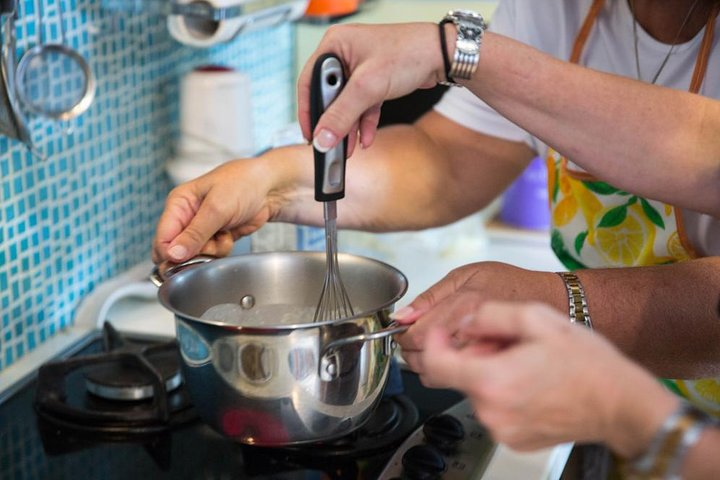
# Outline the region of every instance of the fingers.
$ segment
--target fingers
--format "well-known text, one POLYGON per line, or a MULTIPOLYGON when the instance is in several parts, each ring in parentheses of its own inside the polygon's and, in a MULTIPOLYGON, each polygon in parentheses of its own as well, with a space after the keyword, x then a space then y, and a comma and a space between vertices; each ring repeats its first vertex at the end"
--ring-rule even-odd
POLYGON ((471 343, 460 343, 457 337, 450 332, 445 326, 437 325, 429 329, 425 337, 424 349, 416 354, 421 358, 414 361, 422 367, 420 374, 424 385, 435 388, 452 388, 460 390, 465 390, 474 383, 482 381, 483 358, 492 359, 493 355, 504 349, 507 344, 479 339, 471 343))
MULTIPOLYGON (((412 315, 417 316, 409 329, 404 333, 396 337, 403 349, 410 351, 423 349, 427 332, 435 325, 442 325, 451 336, 455 336, 459 330, 459 326, 468 315, 473 316, 483 302, 482 298, 472 292, 462 292, 455 295, 448 296, 440 300, 432 300, 432 306, 425 311, 412 310, 412 315)), ((408 323, 408 318, 414 317, 405 317, 403 322, 408 323)))
POLYGON ((188 225, 169 243, 167 251, 167 258, 174 262, 181 262, 193 257, 202 251, 204 246, 213 238, 220 241, 213 247, 216 254, 227 248, 228 234, 221 234, 216 238, 217 232, 221 231, 226 225, 228 220, 209 202, 205 200, 200 206, 197 212, 192 218, 188 225))
POLYGON ((450 298, 458 292, 461 288, 473 275, 477 271, 482 268, 482 264, 473 264, 454 269, 438 282, 419 295, 406 307, 400 310, 390 317, 402 324, 412 323, 424 314, 434 309, 443 301, 450 298))
POLYGON ((229 231, 219 231, 204 245, 199 253, 202 254, 220 257, 230 254, 234 246, 235 240, 234 236, 229 231))
POLYGON ((360 132, 360 144, 362 148, 367 148, 371 146, 374 141, 376 135, 381 113, 381 105, 378 104, 367 110, 360 121, 359 134, 360 132))
MULTIPOLYGON (((423 345, 416 351, 409 350, 421 358, 413 360, 413 364, 422 367, 421 372, 425 381, 435 386, 443 386, 461 389, 478 381, 477 377, 483 364, 494 364, 499 357, 494 354, 524 342, 531 342, 556 330, 556 322, 562 322, 563 328, 567 321, 562 315, 545 305, 496 302, 486 302, 474 313, 468 313, 456 321, 435 322, 431 325, 426 326, 424 334, 414 332, 415 337, 422 338, 423 345)), ((412 329, 417 329, 421 325, 414 325, 412 329)))
POLYGON ((465 341, 481 339, 512 342, 542 338, 555 333, 559 329, 566 329, 569 325, 565 316, 545 304, 533 303, 485 302, 475 315, 469 318, 462 326, 458 335, 465 341))
POLYGON ((312 70, 314 63, 319 55, 316 51, 306 62, 298 78, 297 87, 297 99, 298 119, 301 129, 303 137, 306 141, 311 142, 313 135, 311 123, 310 102, 310 86, 312 70))
POLYGON ((157 224, 155 236, 153 240, 153 247, 152 256, 153 262, 157 264, 170 258, 168 251, 178 234, 182 232, 186 225, 195 214, 199 201, 195 193, 189 191, 190 187, 179 187, 171 192, 166 201, 165 207, 157 224))
POLYGON ((401 97, 419 88, 434 87, 444 71, 442 60, 437 44, 437 25, 428 22, 391 25, 335 25, 327 30, 316 51, 307 61, 298 79, 298 117, 304 137, 308 140, 319 139, 316 146, 322 151, 332 148, 344 137, 359 130, 361 146, 367 149, 372 143, 376 133, 380 106, 384 100, 401 97), (313 68, 318 56, 331 51, 340 58, 344 66, 347 80, 342 92, 326 110, 313 130, 310 118, 310 85, 313 68), (393 45, 392 49, 372 47, 374 45, 393 45), (406 42, 406 38, 413 38, 414 42, 406 42))
POLYGON ((456 292, 457 287, 453 282, 448 280, 450 276, 449 275, 419 295, 408 305, 391 314, 390 318, 396 321, 400 324, 410 324, 415 322, 422 316, 437 305, 442 300, 456 292))
POLYGON ((362 125, 367 135, 371 138, 377 126, 377 121, 373 122, 373 118, 379 118, 379 107, 385 98, 385 93, 383 87, 371 77, 367 78, 365 72, 365 68, 361 67, 355 70, 338 96, 320 118, 313 133, 314 145, 321 151, 334 147, 339 141, 351 132, 357 131, 358 125, 362 125), (323 138, 329 140, 330 136, 322 132, 331 132, 334 136, 334 142, 322 142, 323 138))
POLYGON ((313 131, 310 113, 310 84, 312 72, 312 67, 319 55, 315 54, 306 63, 300 75, 297 87, 298 109, 298 118, 303 136, 308 142, 312 141, 313 145, 318 151, 327 152, 336 146, 347 135, 348 143, 346 157, 351 157, 355 149, 360 134, 364 132, 367 137, 367 141, 363 140, 362 148, 366 148, 372 143, 380 116, 380 105, 369 108, 359 121, 353 121, 348 129, 328 128, 322 125, 334 125, 333 114, 329 117, 324 113, 319 120, 317 127, 313 131))
POLYGON ((403 347, 401 350, 401 354, 410 369, 414 372, 422 377, 424 371, 423 364, 422 351, 417 351, 405 350, 403 347))
MULTIPOLYGON (((427 334, 423 352, 418 354, 421 358, 417 361, 424 367, 420 373, 424 385, 433 388, 458 388, 464 385, 466 380, 464 378, 468 370, 466 365, 464 366, 463 352, 454 346, 450 335, 446 329, 440 326, 430 328, 427 334)), ((474 379, 475 382, 481 379, 474 379)))
POLYGON ((188 260, 201 252, 218 256, 227 254, 233 247, 234 237, 225 229, 230 219, 211 197, 201 178, 173 190, 168 197, 165 208, 159 220, 153 245, 153 261, 157 263, 167 260, 178 263, 188 260))

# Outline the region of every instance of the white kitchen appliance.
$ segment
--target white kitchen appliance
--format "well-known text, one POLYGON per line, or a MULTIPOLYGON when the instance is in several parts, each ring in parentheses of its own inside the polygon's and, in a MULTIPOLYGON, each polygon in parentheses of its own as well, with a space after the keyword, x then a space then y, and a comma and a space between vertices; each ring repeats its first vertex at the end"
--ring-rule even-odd
POLYGON ((209 47, 230 41, 242 33, 274 26, 287 21, 295 20, 303 15, 307 6, 307 0, 172 0, 171 5, 171 13, 168 17, 167 24, 169 32, 178 42, 195 47, 209 47))

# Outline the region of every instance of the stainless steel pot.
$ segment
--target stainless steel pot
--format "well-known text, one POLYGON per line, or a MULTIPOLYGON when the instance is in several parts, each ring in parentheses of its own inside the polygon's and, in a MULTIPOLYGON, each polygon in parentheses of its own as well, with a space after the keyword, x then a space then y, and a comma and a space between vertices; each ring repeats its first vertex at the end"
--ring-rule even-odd
POLYGON ((387 317, 407 289, 407 279, 400 271, 379 261, 346 254, 338 254, 342 276, 357 315, 351 318, 326 322, 282 325, 270 318, 255 326, 208 320, 200 318, 209 308, 220 304, 235 303, 246 309, 282 304, 314 309, 319 296, 325 272, 325 254, 318 252, 273 252, 221 258, 169 272, 159 282, 159 301, 175 314, 184 378, 194 404, 203 420, 225 436, 246 444, 277 446, 322 441, 345 435, 363 424, 379 401, 387 379, 390 360, 395 346, 391 335, 405 329, 394 325, 387 317))

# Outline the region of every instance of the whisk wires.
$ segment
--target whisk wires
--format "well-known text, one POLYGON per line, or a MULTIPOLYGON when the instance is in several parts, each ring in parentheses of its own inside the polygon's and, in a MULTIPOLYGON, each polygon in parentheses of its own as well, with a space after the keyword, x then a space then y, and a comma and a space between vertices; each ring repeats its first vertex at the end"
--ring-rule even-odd
POLYGON ((324 202, 324 212, 326 247, 326 269, 323 286, 314 316, 315 322, 351 317, 354 313, 349 297, 340 275, 337 256, 337 208, 336 201, 324 202))

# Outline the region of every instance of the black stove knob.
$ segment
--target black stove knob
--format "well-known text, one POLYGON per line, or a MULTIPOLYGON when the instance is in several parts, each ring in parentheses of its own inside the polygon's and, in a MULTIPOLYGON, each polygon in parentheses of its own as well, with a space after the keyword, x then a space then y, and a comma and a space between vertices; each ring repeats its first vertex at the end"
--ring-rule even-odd
POLYGON ((447 414, 443 414, 432 417, 426 421, 423 427, 423 432, 428 442, 443 452, 453 452, 466 435, 462 424, 457 418, 447 414))
POLYGON ((434 480, 439 479, 441 474, 445 472, 446 468, 446 464, 442 455, 437 449, 429 445, 416 445, 407 450, 402 457, 402 463, 404 471, 404 478, 411 480, 434 480))

